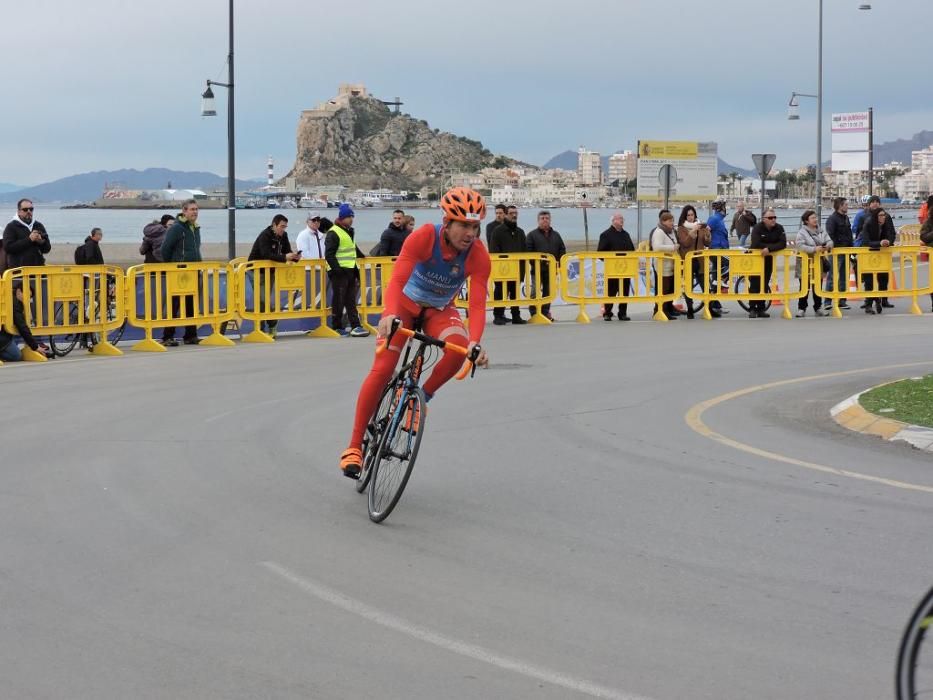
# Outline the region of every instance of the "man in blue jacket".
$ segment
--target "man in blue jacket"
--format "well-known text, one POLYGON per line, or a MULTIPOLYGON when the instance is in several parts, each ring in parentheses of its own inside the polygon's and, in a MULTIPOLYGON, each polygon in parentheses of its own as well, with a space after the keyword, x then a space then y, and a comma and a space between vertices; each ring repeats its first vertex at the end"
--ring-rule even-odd
MULTIPOLYGON (((725 201, 717 200, 710 205, 712 211, 707 223, 710 231, 710 249, 728 250, 730 247, 728 230, 725 224, 725 218, 727 211, 725 201)), ((727 256, 710 256, 711 289, 718 290, 720 284, 729 289, 729 261, 727 256)), ((716 317, 726 312, 719 301, 714 300, 710 304, 710 313, 716 317)))

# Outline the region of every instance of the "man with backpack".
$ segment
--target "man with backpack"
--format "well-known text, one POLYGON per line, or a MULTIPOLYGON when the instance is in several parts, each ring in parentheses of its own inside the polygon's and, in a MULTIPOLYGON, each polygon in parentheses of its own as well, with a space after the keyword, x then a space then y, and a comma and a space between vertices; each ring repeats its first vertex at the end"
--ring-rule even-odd
POLYGON ((143 240, 138 252, 144 256, 144 263, 159 263, 163 262, 163 258, 161 248, 168 229, 175 223, 175 217, 170 214, 165 214, 157 221, 153 221, 145 226, 143 232, 143 240))
POLYGON ((96 227, 91 230, 90 235, 86 238, 84 243, 76 248, 74 254, 74 261, 76 265, 101 265, 105 264, 99 244, 102 238, 102 228, 96 227))

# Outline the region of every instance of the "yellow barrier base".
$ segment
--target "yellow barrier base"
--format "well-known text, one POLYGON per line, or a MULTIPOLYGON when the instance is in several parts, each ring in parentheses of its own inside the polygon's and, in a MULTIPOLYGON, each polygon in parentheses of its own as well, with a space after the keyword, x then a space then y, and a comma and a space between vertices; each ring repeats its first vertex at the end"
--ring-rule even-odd
POLYGON ((242 342, 247 343, 274 343, 275 341, 272 336, 256 328, 251 332, 242 338, 242 342))
POLYGON ((657 312, 653 315, 653 320, 663 322, 667 322, 670 320, 667 316, 663 311, 659 304, 657 312))
POLYGON ((339 333, 325 324, 323 322, 319 327, 307 333, 307 337, 326 338, 337 338, 341 337, 339 333))
POLYGON ((576 318, 577 323, 587 324, 591 322, 591 320, 585 310, 585 306, 581 304, 579 310, 578 316, 576 318))
POLYGON ((375 335, 377 331, 376 327, 372 326, 365 318, 361 318, 361 326, 368 330, 371 334, 375 335))
POLYGON ((785 299, 783 303, 784 309, 782 313, 782 318, 790 320, 793 318, 790 308, 790 299, 785 299))
POLYGON ((710 302, 706 302, 704 306, 702 313, 702 317, 706 320, 712 320, 713 318, 710 308, 710 302))
POLYGON ((211 335, 206 338, 202 339, 200 345, 215 347, 231 347, 236 345, 233 340, 226 337, 215 330, 211 335))
POLYGON ((914 315, 922 315, 922 311, 919 305, 916 297, 912 297, 912 304, 910 308, 910 313, 914 315))
POLYGON ((131 347, 131 351, 148 352, 165 352, 168 350, 164 346, 152 338, 150 337, 138 342, 131 347))
POLYGON ((34 362, 47 362, 48 358, 44 354, 34 351, 28 347, 23 347, 21 352, 23 361, 34 362))
POLYGON ((90 353, 94 355, 107 356, 122 356, 124 353, 108 341, 96 343, 90 353))
POLYGON ((540 325, 549 325, 553 322, 548 319, 539 312, 532 315, 529 319, 529 324, 540 325))

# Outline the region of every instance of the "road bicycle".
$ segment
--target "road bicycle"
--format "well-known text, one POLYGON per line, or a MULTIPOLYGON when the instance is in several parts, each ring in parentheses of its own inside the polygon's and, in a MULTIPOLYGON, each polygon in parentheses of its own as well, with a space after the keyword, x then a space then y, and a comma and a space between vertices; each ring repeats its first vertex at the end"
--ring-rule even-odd
POLYGON ((899 649, 896 672, 896 691, 898 700, 910 700, 933 697, 933 632, 933 587, 916 607, 903 635, 899 649))
MULTIPOLYGON (((69 333, 49 337, 49 345, 52 351, 56 356, 63 357, 67 355, 79 344, 83 347, 89 348, 100 341, 100 333, 69 333)), ((77 325, 79 321, 79 307, 77 303, 71 302, 58 302, 55 306, 55 326, 61 326, 66 325, 64 321, 66 309, 69 317, 67 325, 77 325)), ((107 297, 106 322, 112 322, 116 317, 116 286, 108 282, 107 297)), ((125 317, 122 324, 107 333, 107 339, 112 345, 116 345, 122 337, 127 323, 125 317)), ((91 303, 89 290, 85 290, 85 308, 98 308, 96 299, 91 303)))
POLYGON ((407 484, 415 464, 425 427, 426 413, 426 397, 420 383, 426 363, 430 363, 429 351, 433 348, 453 351, 464 356, 467 361, 455 377, 459 380, 475 373, 475 362, 481 351, 478 345, 471 350, 421 333, 420 319, 415 321, 415 330, 405 329, 397 318, 388 336, 377 348, 377 353, 385 352, 396 332, 407 337, 402 365, 385 387, 373 416, 366 428, 362 448, 362 469, 357 485, 358 492, 363 493, 368 488, 368 513, 372 522, 381 523, 396 506, 407 484), (416 341, 417 349, 413 350, 412 340, 416 341))

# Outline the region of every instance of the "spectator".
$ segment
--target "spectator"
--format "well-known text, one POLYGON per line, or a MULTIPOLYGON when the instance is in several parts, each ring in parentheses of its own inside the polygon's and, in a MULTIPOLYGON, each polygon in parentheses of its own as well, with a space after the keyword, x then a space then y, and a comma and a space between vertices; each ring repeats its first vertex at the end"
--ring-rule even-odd
MULTIPOLYGON (((525 232, 517 225, 518 209, 513 204, 507 208, 504 221, 494 229, 489 240, 489 254, 508 253, 523 253, 526 249, 526 239, 525 232)), ((495 282, 493 299, 497 301, 505 299, 517 299, 518 294, 517 282, 495 282), (505 297, 502 293, 505 286, 505 297)), ((505 308, 496 306, 493 311, 493 324, 502 326, 508 322, 505 318, 505 308)), ((517 305, 511 307, 511 319, 513 324, 518 325, 527 323, 520 315, 520 310, 517 305)), ((520 278, 524 280, 525 270, 524 263, 519 263, 520 278)))
MULTIPOLYGON (((752 228, 750 250, 761 250, 760 255, 764 256, 764 272, 762 276, 754 275, 749 275, 749 293, 753 295, 762 292, 762 283, 766 285, 765 293, 770 291, 770 280, 773 270, 774 263, 773 254, 785 249, 787 244, 785 230, 777 221, 777 216, 775 210, 769 207, 765 211, 761 221, 752 228)), ((770 316, 765 310, 765 300, 752 300, 750 304, 749 318, 766 318, 770 316)))
POLYGON ((930 195, 922 205, 918 213, 918 220, 921 226, 929 220, 930 216, 930 212, 933 207, 933 195, 930 195))
POLYGON ((143 240, 139 249, 139 253, 144 256, 144 263, 159 263, 163 262, 162 250, 161 249, 168 228, 172 226, 175 222, 175 218, 169 214, 165 214, 157 221, 153 221, 145 226, 143 232, 143 240))
MULTIPOLYGON (((847 215, 848 205, 846 198, 838 197, 833 200, 833 213, 826 219, 826 232, 832 241, 834 249, 853 247, 853 241, 852 225, 847 215)), ((848 275, 847 256, 843 254, 833 255, 835 259, 835 275, 831 269, 827 277, 826 291, 837 289, 842 292, 848 289, 848 275)), ((839 298, 838 309, 849 309, 845 298, 839 298)))
MULTIPOLYGON (((662 210, 659 217, 659 223, 650 236, 650 246, 652 251, 661 252, 676 252, 679 248, 674 228, 674 219, 669 210, 662 210)), ((671 294, 674 290, 674 260, 665 258, 661 260, 655 260, 654 266, 655 278, 655 287, 663 294, 671 294), (658 277, 662 279, 659 287, 658 283, 658 277), (657 271, 660 266, 660 275, 657 271)), ((665 301, 662 305, 663 312, 671 320, 675 320, 679 314, 673 305, 673 301, 665 301)), ((657 304, 654 309, 657 314, 657 304)))
POLYGON ((736 206, 736 211, 733 217, 729 233, 735 231, 738 238, 739 245, 744 248, 746 245, 751 229, 757 222, 757 218, 753 212, 745 210, 745 202, 739 201, 736 206))
MULTIPOLYGON (((164 262, 202 262, 200 248, 201 243, 200 228, 197 224, 199 210, 196 200, 190 199, 183 203, 182 212, 172 226, 167 231, 161 247, 164 262)), ((197 326, 190 325, 185 328, 183 343, 190 345, 196 345, 200 343, 197 333, 197 326)), ((175 347, 179 344, 174 337, 175 327, 166 327, 163 331, 162 344, 167 347, 175 347)), ((193 295, 184 295, 186 314, 189 318, 195 314, 193 295)), ((173 296, 171 301, 172 305, 172 319, 179 316, 181 296, 173 296)))
POLYGON ((410 231, 405 225, 405 215, 404 211, 400 209, 396 209, 393 213, 393 217, 387 228, 383 232, 373 255, 397 257, 401 250, 402 246, 410 231))
POLYGON ((96 227, 91 230, 90 235, 86 238, 84 243, 76 248, 74 252, 74 261, 76 265, 105 265, 101 249, 99 245, 103 235, 101 228, 96 227))
MULTIPOLYGON (((708 224, 699 222, 696 210, 692 205, 686 205, 681 211, 677 228, 677 240, 681 257, 685 259, 688 253, 704 250, 710 244, 710 235, 708 224)), ((689 289, 684 292, 687 304, 687 319, 693 319, 696 311, 689 294, 697 285, 702 289, 704 285, 703 274, 703 264, 701 258, 694 258, 691 262, 689 289)), ((715 317, 721 317, 720 313, 711 308, 710 313, 715 317)))
MULTIPOLYGON (((711 205, 711 214, 707 222, 710 233, 709 249, 726 250, 730 249, 729 235, 724 222, 727 211, 726 203, 721 200, 716 200, 711 205)), ((729 259, 725 256, 710 256, 710 273, 711 277, 710 284, 711 291, 718 292, 722 285, 728 290, 729 284, 729 259)), ((712 314, 724 314, 729 312, 722 308, 721 302, 715 300, 710 303, 709 307, 712 314)))
MULTIPOLYGON (((560 234, 551 227, 551 213, 543 209, 537 216, 537 227, 528 233, 526 239, 526 251, 553 255, 556 260, 558 268, 562 257, 566 254, 566 247, 560 234)), ((546 261, 540 264, 541 285, 540 290, 543 296, 550 296, 550 265, 546 261)), ((550 304, 546 303, 541 306, 542 315, 549 320, 553 321, 550 311, 550 304)), ((537 313, 537 306, 530 306, 529 311, 532 316, 537 313)), ((532 275, 532 289, 536 289, 535 281, 532 275)))
POLYGON ((49 253, 51 248, 49 237, 45 228, 41 223, 34 219, 34 203, 28 199, 21 199, 17 204, 17 214, 6 226, 3 232, 3 247, 6 257, 6 267, 10 269, 25 266, 41 266, 45 264, 44 254, 49 253))
MULTIPOLYGON (((798 253, 809 255, 811 269, 817 265, 821 266, 820 273, 813 278, 821 278, 823 272, 829 271, 831 266, 829 262, 830 258, 820 257, 820 254, 832 251, 833 243, 826 232, 820 230, 816 213, 812 210, 806 210, 801 217, 801 226, 795 238, 796 249, 798 253)), ((824 316, 828 314, 822 308, 822 299, 817 293, 817 287, 813 286, 812 293, 815 316, 824 316)), ((807 295, 798 299, 798 309, 796 317, 805 317, 808 304, 807 295)), ((801 291, 808 282, 804 279, 801 273, 800 259, 795 257, 795 275, 800 282, 801 291)))
POLYGON ((414 231, 415 227, 415 217, 411 215, 406 215, 404 218, 404 225, 409 234, 414 231))
POLYGON ((325 236, 325 258, 328 265, 328 273, 333 291, 332 306, 332 328, 342 336, 364 337, 369 335, 369 331, 362 327, 356 304, 356 299, 359 282, 359 271, 356 260, 365 257, 356 245, 354 238, 355 233, 352 225, 355 214, 351 206, 346 203, 340 205, 337 218, 325 236), (345 309, 347 314, 350 330, 345 327, 342 320, 345 309))
MULTIPOLYGON (((873 250, 880 250, 894 245, 896 233, 890 218, 885 210, 881 208, 876 208, 869 213, 865 224, 862 228, 862 245, 873 250)), ((880 272, 863 274, 862 277, 865 291, 874 291, 874 277, 877 273, 878 291, 887 291, 889 279, 889 274, 880 272)), ((885 299, 880 297, 874 297, 866 296, 866 301, 863 307, 867 314, 881 314, 885 299), (874 302, 875 309, 871 309, 874 302)))
POLYGON ((495 206, 495 219, 486 224, 486 229, 485 231, 487 244, 491 242, 491 234, 496 228, 504 222, 507 211, 506 204, 500 203, 495 206))
POLYGON ((308 216, 306 222, 306 227, 299 232, 296 238, 296 248, 302 260, 324 260, 324 243, 325 235, 321 228, 321 218, 317 212, 311 212, 308 216))
MULTIPOLYGON (((923 245, 928 246, 933 246, 933 215, 927 215, 927 216, 921 227, 920 234, 920 240, 923 245)), ((928 204, 933 208, 933 195, 928 200, 928 204)), ((931 294, 931 304, 933 304, 933 294, 931 294)))
MULTIPOLYGON (((864 218, 856 217, 856 222, 853 222, 853 229, 858 232, 854 240, 855 247, 862 247, 864 240, 864 233, 865 227, 872 213, 881 209, 881 202, 880 197, 874 195, 869 198, 864 218)), ((886 239, 890 238, 892 246, 896 238, 896 231, 894 227, 892 218, 886 214, 884 222, 885 229, 882 233, 882 237, 886 239)), ((887 308, 895 308, 886 297, 881 300, 882 307, 887 308)), ((866 309, 872 305, 867 298, 861 308, 866 309)))
MULTIPOLYGON (((29 348, 49 358, 54 357, 47 345, 38 343, 33 336, 25 317, 25 308, 23 300, 23 279, 13 279, 12 284, 12 324, 18 334, 29 348)), ((13 336, 4 327, 0 326, 0 361, 22 361, 22 353, 13 336)))
MULTIPOLYGON (((610 226, 604 232, 600 234, 597 251, 612 251, 635 252, 635 247, 630 235, 624 228, 624 217, 619 211, 612 216, 610 226)), ((609 278, 607 282, 606 293, 610 297, 618 296, 619 290, 619 278, 609 278)), ((618 317, 620 321, 629 321, 630 319, 627 315, 627 303, 619 302, 618 307, 618 317)), ((623 298, 630 296, 631 288, 631 278, 622 278, 623 298)), ((612 310, 612 303, 606 303, 603 309, 603 317, 605 321, 611 321, 613 317, 612 310)), ((584 274, 581 263, 580 275, 584 274)))
POLYGON ((870 211, 881 207, 880 196, 872 195, 855 215, 854 219, 852 222, 853 244, 856 248, 862 246, 861 239, 861 232, 870 211))
MULTIPOLYGON (((271 225, 265 228, 257 237, 248 257, 248 261, 264 260, 282 263, 297 261, 301 256, 300 252, 292 252, 287 233, 288 218, 281 214, 277 214, 273 217, 271 225)), ((258 296, 258 303, 260 311, 266 311, 265 307, 275 290, 275 270, 270 270, 267 284, 264 270, 258 270, 258 284, 253 284, 254 303, 258 296)), ((260 330, 264 332, 268 331, 275 338, 277 331, 277 320, 269 320, 260 322, 260 330)), ((273 311, 278 306, 273 301, 273 311)))

